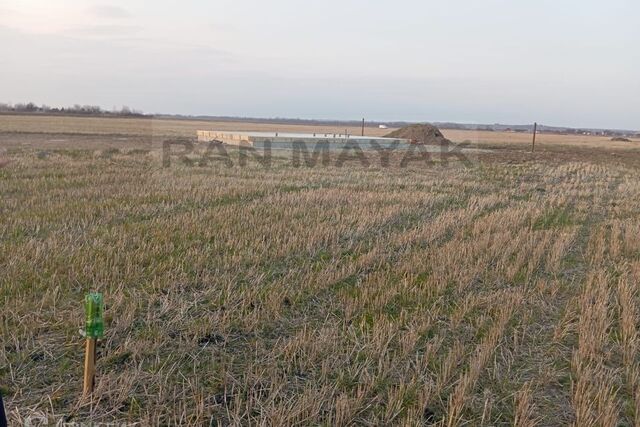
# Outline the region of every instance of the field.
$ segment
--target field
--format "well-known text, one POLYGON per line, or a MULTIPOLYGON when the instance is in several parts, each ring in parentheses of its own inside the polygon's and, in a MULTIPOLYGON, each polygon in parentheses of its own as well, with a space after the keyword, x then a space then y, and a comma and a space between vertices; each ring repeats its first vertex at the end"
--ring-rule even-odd
MULTIPOLYGON (((150 143, 154 137, 194 137, 196 130, 257 131, 320 133, 343 133, 345 126, 312 126, 191 120, 170 120, 127 118, 86 118, 55 116, 0 115, 0 147, 9 147, 64 148, 68 146, 76 147, 78 142, 85 148, 103 148, 107 146, 126 149, 150 143)), ((531 143, 531 135, 526 133, 450 130, 442 130, 445 136, 455 142, 469 141, 482 147, 503 146, 507 145, 516 148, 528 148, 531 143)), ((558 146, 569 147, 607 148, 609 150, 640 150, 640 140, 636 138, 632 143, 612 142, 608 137, 546 134, 539 134, 537 138, 537 146, 551 148, 558 146)), ((382 129, 366 127, 366 135, 382 136, 396 129, 382 129)), ((361 127, 346 127, 350 134, 357 135, 361 133, 361 127)))
MULTIPOLYGON (((367 165, 354 161, 296 168, 286 156, 276 157, 268 168, 251 156, 243 167, 232 152, 233 168, 218 160, 202 164, 177 158, 164 168, 152 141, 155 137, 190 136, 203 122, 0 116, 0 322, 0 385, 11 424, 23 424, 30 420, 138 423, 142 425, 550 425, 611 426, 640 424, 640 216, 640 142, 616 143, 593 137, 541 136, 536 154, 525 151, 531 135, 444 131, 448 137, 491 149, 468 162, 442 157, 405 164, 396 152, 386 168, 369 152, 367 165), (91 399, 81 399, 83 352, 83 295, 92 289, 105 293, 106 335, 100 344, 96 389, 91 399)), ((263 130, 266 125, 205 123, 206 127, 263 130)))

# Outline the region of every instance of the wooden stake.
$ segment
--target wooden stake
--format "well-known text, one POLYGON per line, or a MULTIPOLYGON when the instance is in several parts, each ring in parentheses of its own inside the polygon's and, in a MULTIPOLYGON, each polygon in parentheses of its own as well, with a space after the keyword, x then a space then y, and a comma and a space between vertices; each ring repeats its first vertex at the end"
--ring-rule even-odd
POLYGON ((96 343, 96 338, 87 338, 86 341, 85 354, 84 375, 84 379, 83 394, 85 397, 89 395, 93 392, 95 376, 96 343))
POLYGON ((535 152, 535 145, 537 129, 537 122, 535 122, 534 125, 533 133, 532 148, 532 153, 535 152))

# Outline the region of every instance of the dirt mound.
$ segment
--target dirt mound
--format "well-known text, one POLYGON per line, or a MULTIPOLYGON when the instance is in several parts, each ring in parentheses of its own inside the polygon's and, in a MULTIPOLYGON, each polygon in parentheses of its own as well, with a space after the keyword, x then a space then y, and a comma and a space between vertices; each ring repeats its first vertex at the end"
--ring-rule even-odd
POLYGON ((407 139, 413 144, 436 145, 446 145, 451 144, 451 141, 444 137, 444 136, 438 128, 430 124, 416 124, 403 127, 384 136, 386 137, 407 139))
POLYGON ((629 139, 624 137, 614 137, 610 139, 612 140, 610 141, 625 142, 633 142, 629 139))

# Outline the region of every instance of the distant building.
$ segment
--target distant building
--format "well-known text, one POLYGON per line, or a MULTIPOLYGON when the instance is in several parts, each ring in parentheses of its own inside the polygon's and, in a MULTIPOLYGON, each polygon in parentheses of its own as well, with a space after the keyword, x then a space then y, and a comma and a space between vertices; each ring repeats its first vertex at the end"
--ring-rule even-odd
POLYGON ((379 125, 379 129, 388 129, 387 125, 381 124, 379 125))

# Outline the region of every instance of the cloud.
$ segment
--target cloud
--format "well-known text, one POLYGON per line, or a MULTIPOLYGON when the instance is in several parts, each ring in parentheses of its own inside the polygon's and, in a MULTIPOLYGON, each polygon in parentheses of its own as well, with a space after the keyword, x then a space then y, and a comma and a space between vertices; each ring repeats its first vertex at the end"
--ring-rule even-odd
POLYGON ((139 32, 143 29, 139 26, 131 25, 113 25, 104 24, 100 25, 83 26, 66 31, 65 33, 71 36, 85 36, 104 37, 108 38, 128 36, 139 32))
POLYGON ((95 5, 89 9, 89 13, 96 17, 106 19, 121 19, 128 18, 131 14, 125 9, 117 6, 109 5, 95 5))
POLYGON ((5 16, 15 14, 15 12, 14 10, 3 5, 0 5, 0 15, 5 16))

